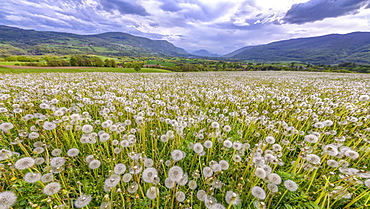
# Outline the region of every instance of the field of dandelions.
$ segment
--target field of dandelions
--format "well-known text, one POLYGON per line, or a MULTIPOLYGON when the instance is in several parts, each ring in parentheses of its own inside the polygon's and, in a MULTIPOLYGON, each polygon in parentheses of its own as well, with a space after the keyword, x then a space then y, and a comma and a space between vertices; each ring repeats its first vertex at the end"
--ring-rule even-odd
POLYGON ((57 208, 207 208, 214 209, 239 208, 370 208, 370 125, 370 75, 358 74, 324 74, 281 72, 224 72, 220 73, 153 74, 86 73, 66 74, 3 74, 0 79, 0 208, 34 208, 38 209, 57 208))

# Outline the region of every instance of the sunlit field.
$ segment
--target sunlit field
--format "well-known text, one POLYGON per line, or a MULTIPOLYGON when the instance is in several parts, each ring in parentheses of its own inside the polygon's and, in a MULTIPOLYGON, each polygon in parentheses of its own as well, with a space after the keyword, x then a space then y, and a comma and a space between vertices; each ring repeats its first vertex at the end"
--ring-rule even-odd
POLYGON ((0 83, 0 193, 0 208, 36 208, 40 209, 83 208, 208 208, 212 209, 233 208, 370 208, 370 107, 370 74, 341 74, 277 72, 170 73, 166 74, 93 73, 1 74, 0 83))

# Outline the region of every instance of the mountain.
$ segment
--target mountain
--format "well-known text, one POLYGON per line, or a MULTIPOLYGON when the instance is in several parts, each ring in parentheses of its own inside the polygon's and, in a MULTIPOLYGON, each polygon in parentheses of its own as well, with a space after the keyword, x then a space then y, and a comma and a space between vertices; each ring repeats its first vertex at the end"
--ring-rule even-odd
POLYGON ((316 37, 293 39, 275 42, 263 45, 245 47, 231 53, 223 56, 225 58, 239 59, 252 61, 265 62, 288 61, 296 61, 317 64, 336 64, 346 62, 353 62, 361 64, 370 64, 370 32, 356 32, 342 35, 340 34, 334 34, 316 37))
POLYGON ((0 26, 0 55, 29 55, 56 54, 60 55, 69 54, 87 54, 123 56, 150 56, 154 55, 165 56, 187 56, 190 54, 183 50, 166 41, 162 40, 153 40, 146 38, 134 36, 126 33, 115 32, 111 32, 93 35, 80 35, 68 33, 42 31, 26 30, 18 28, 5 26, 0 26))
POLYGON ((198 50, 191 53, 192 54, 197 56, 206 57, 219 57, 221 56, 217 54, 213 54, 204 49, 200 49, 202 50, 198 50))

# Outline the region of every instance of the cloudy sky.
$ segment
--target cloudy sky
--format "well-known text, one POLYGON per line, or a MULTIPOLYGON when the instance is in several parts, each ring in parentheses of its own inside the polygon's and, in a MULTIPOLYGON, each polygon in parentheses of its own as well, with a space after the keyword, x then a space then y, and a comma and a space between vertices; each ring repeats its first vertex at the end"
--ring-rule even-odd
POLYGON ((370 0, 1 0, 0 5, 0 25, 5 25, 42 31, 55 31, 82 34, 93 34, 107 32, 124 32, 153 39, 167 40, 176 45, 190 52, 201 49, 205 49, 213 53, 225 54, 245 46, 263 44, 275 41, 294 38, 316 36, 334 33, 347 33, 357 31, 370 31, 370 0))

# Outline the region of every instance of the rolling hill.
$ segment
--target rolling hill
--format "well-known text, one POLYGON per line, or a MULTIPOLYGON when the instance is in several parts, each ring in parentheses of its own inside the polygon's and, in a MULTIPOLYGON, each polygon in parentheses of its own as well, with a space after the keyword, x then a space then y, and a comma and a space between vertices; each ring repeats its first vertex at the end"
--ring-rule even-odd
POLYGON ((162 40, 153 40, 146 38, 134 36, 126 33, 115 32, 111 32, 93 35, 80 35, 68 33, 42 31, 26 30, 18 28, 5 26, 0 26, 0 55, 31 55, 54 54, 60 55, 69 54, 91 54, 112 56, 151 56, 155 55, 162 56, 185 56, 189 55, 185 50, 181 49, 166 41, 162 40))
POLYGON ((370 64, 370 32, 356 32, 342 35, 338 34, 334 34, 316 37, 293 39, 275 42, 263 45, 245 47, 223 56, 225 58, 230 58, 237 59, 260 62, 295 61, 317 64, 336 64, 346 62, 352 62, 364 64, 370 64))

